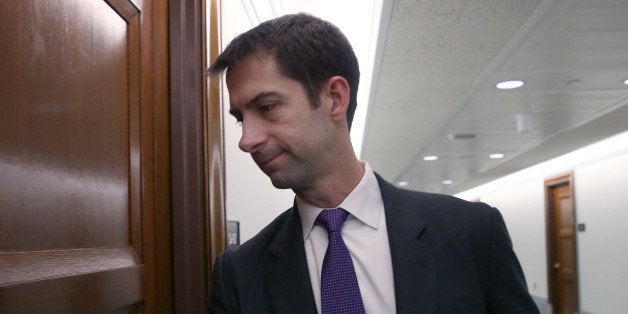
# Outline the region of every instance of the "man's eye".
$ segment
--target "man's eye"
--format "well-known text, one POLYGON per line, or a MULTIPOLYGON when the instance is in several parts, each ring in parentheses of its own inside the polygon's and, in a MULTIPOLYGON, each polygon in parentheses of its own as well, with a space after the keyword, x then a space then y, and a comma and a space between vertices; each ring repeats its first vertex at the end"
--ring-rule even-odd
POLYGON ((275 105, 275 103, 267 103, 269 104, 264 104, 259 106, 259 111, 262 112, 267 112, 271 110, 272 110, 275 105))

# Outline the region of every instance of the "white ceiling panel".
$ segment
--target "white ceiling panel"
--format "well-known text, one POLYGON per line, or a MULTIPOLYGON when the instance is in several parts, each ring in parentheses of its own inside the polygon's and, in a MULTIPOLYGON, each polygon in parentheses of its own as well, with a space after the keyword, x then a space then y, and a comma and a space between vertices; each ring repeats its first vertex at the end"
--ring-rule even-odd
POLYGON ((362 155, 388 180, 408 182, 408 188, 434 192, 455 193, 577 148, 581 146, 628 129, 628 87, 623 83, 628 73, 628 0, 578 1, 567 0, 545 1, 457 1, 453 0, 437 1, 397 0, 394 5, 385 47, 379 76, 371 103, 362 155), (525 82, 525 86, 512 90, 497 90, 495 83, 516 78, 525 82), (437 161, 423 161, 424 155, 438 155, 437 161), (493 152, 506 155, 501 159, 488 158, 493 152))

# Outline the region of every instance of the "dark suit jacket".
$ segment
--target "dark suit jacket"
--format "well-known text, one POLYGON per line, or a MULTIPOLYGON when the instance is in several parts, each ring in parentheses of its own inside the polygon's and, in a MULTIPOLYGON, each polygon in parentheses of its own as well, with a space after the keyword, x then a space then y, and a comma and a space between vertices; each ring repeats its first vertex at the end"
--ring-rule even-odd
MULTIPOLYGON (((539 313, 538 309, 529 295, 521 268, 515 255, 502 217, 497 210, 484 204, 467 202, 451 196, 424 193, 400 189, 377 176, 382 194, 384 205, 392 259, 397 313, 539 313)), ((216 259, 211 279, 212 289, 206 301, 209 313, 317 313, 310 282, 299 215, 296 205, 283 213, 257 235, 236 249, 227 251, 216 259)))

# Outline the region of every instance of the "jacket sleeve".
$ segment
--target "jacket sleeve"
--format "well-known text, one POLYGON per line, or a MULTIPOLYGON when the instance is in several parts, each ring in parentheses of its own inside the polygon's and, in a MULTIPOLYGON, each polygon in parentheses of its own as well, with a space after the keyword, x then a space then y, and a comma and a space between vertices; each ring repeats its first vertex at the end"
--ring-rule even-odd
POLYGON ((528 291, 524 275, 522 269, 513 249, 511 240, 508 234, 507 228, 501 215, 497 209, 493 208, 492 227, 490 249, 490 259, 488 277, 488 286, 487 307, 489 313, 539 313, 539 310, 528 291))
POLYGON ((228 299, 223 274, 223 255, 221 254, 216 258, 211 278, 211 290, 206 299, 206 313, 210 314, 229 313, 236 313, 236 311, 231 308, 228 299))

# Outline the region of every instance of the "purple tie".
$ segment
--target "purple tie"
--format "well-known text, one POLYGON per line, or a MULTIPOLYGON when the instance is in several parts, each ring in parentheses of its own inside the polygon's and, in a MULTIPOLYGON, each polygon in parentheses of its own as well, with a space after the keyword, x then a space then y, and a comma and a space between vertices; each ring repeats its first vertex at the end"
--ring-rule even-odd
POLYGON ((322 268, 321 281, 321 306, 323 314, 356 313, 365 313, 364 307, 350 254, 341 236, 341 228, 349 213, 340 208, 335 209, 323 210, 318 216, 317 221, 327 229, 329 242, 325 255, 322 268))

